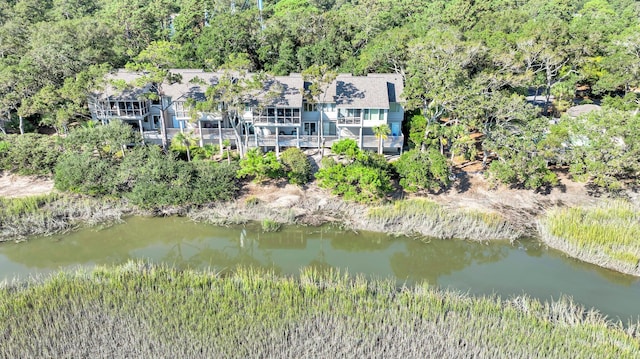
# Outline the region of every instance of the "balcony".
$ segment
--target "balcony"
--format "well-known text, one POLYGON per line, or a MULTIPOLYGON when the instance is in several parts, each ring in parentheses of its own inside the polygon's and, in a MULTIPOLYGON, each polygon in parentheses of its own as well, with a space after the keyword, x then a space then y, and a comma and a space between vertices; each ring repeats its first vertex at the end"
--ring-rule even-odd
POLYGON ((147 102, 143 101, 137 101, 135 102, 130 101, 126 102, 100 102, 95 104, 94 111, 97 119, 109 119, 118 118, 126 120, 138 120, 144 118, 149 114, 149 110, 147 102))
POLYGON ((260 111, 253 111, 251 123, 252 121, 255 125, 262 126, 300 126, 301 122, 301 111, 297 108, 267 108, 260 111))
POLYGON ((273 126, 277 125, 288 126, 300 126, 301 122, 300 117, 289 117, 267 116, 254 116, 252 122, 258 126, 273 126))
POLYGON ((339 115, 337 119, 337 123, 338 125, 347 126, 360 125, 363 119, 359 116, 353 117, 355 116, 345 116, 339 115))

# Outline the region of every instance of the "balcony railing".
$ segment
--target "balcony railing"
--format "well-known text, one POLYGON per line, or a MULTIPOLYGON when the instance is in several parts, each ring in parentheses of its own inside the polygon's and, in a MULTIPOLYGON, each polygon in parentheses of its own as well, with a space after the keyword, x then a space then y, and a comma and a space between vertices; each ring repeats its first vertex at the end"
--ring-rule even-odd
POLYGON ((340 125, 360 125, 362 120, 363 119, 359 116, 355 117, 349 117, 340 115, 337 119, 337 124, 340 125))
MULTIPOLYGON (((277 145, 285 147, 317 148, 318 144, 318 135, 303 135, 299 136, 293 135, 275 135, 257 135, 257 143, 255 134, 248 135, 248 145, 252 147, 256 145, 259 146, 273 147, 277 145)), ((202 134, 203 144, 217 144, 220 138, 218 128, 212 129, 203 129, 202 134)), ((394 149, 403 147, 404 136, 390 136, 383 141, 383 148, 388 149, 394 149)), ((144 137, 146 142, 161 144, 161 136, 159 131, 144 131, 144 137)), ((379 139, 371 135, 362 137, 362 146, 366 148, 377 148, 379 139)), ((228 139, 235 143, 235 137, 233 129, 224 128, 222 131, 222 140, 228 139)), ((339 140, 338 136, 324 136, 324 147, 330 147, 335 142, 339 140)), ((179 129, 167 128, 167 135, 168 139, 172 138, 181 131, 179 129)), ((351 138, 359 143, 359 136, 349 137, 342 136, 340 139, 351 138)), ((199 138, 199 134, 195 132, 194 137, 199 138)))
POLYGON ((144 101, 134 101, 112 102, 107 101, 103 102, 99 102, 94 103, 90 106, 98 119, 123 118, 137 119, 147 116, 149 112, 148 104, 144 101))
POLYGON ((281 125, 298 126, 302 123, 300 117, 291 117, 269 116, 254 116, 252 122, 256 125, 277 125, 275 124, 281 125))
POLYGON ((141 109, 121 109, 101 110, 97 110, 96 113, 97 118, 141 118, 147 116, 149 112, 145 107, 141 109))

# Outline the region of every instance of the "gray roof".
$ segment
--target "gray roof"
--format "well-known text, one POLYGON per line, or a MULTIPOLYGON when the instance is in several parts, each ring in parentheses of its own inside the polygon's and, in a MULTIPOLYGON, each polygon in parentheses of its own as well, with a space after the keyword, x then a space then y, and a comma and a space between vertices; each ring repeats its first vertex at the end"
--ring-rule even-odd
MULTIPOLYGON (((397 74, 370 74, 366 76, 354 76, 350 74, 340 74, 328 88, 325 97, 328 102, 335 102, 339 108, 377 108, 388 109, 390 102, 402 102, 403 81, 401 76, 397 74)), ((301 108, 303 101, 303 92, 305 88, 305 83, 301 74, 290 74, 292 75, 271 77, 265 84, 263 89, 256 94, 257 100, 268 106, 301 108)), ((169 96, 175 101, 191 98, 201 101, 205 99, 205 93, 207 88, 218 83, 221 74, 194 69, 174 69, 169 72, 180 76, 180 81, 163 85, 164 95, 169 96)), ((105 98, 124 100, 132 100, 140 98, 151 89, 150 85, 143 87, 128 86, 123 90, 109 84, 101 91, 95 91, 94 95, 105 98)), ((119 70, 108 75, 107 80, 120 80, 130 84, 134 83, 142 75, 126 70, 119 70)))
POLYGON ((338 107, 347 108, 375 108, 388 109, 391 102, 402 102, 403 82, 401 74, 370 74, 367 76, 354 76, 350 74, 339 74, 334 82, 327 89, 325 98, 327 102, 331 101, 336 103, 338 107))
POLYGON ((201 70, 183 69, 177 69, 175 70, 170 70, 171 74, 179 75, 181 78, 179 82, 164 85, 163 88, 164 95, 171 97, 173 101, 180 101, 192 98, 198 101, 204 101, 207 87, 218 84, 219 75, 218 73, 210 72, 205 72, 201 70))
POLYGON ((263 105, 277 107, 287 107, 300 108, 302 107, 303 99, 304 81, 302 75, 295 75, 288 76, 281 76, 271 77, 265 84, 261 92, 256 97, 263 105))
POLYGON ((102 99, 119 100, 137 100, 150 91, 150 85, 140 87, 132 85, 140 76, 138 73, 123 69, 115 71, 106 75, 105 80, 104 89, 96 90, 92 93, 95 97, 102 99), (124 88, 120 86, 116 86, 116 82, 123 82, 127 85, 124 88))
POLYGON ((347 108, 376 108, 389 109, 389 99, 386 79, 375 77, 364 77, 341 74, 336 79, 327 92, 327 98, 332 98, 338 107, 347 108))
POLYGON ((388 98, 389 102, 403 102, 404 100, 403 96, 404 84, 402 76, 400 74, 390 73, 379 73, 374 74, 367 74, 368 77, 382 78, 387 82, 388 98))

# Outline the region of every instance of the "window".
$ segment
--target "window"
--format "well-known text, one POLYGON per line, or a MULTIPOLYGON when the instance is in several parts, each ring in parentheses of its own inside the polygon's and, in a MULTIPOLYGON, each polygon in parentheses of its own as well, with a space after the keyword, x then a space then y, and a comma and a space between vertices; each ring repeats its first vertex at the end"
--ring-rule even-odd
POLYGON ((317 105, 314 103, 309 103, 305 102, 303 108, 304 112, 316 112, 317 110, 317 105))
POLYGON ((402 108, 402 106, 398 103, 390 103, 390 107, 389 112, 401 112, 402 108))
POLYGON ((335 112, 336 110, 336 104, 334 103, 324 103, 326 104, 322 104, 324 112, 335 112))

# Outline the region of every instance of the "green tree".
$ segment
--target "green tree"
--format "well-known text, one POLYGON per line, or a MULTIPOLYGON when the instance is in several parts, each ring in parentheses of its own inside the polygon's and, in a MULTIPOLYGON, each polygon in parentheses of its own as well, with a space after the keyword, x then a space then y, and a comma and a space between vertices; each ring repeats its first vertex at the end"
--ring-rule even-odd
MULTIPOLYGON (((307 102, 317 104, 320 114, 318 137, 318 148, 320 149, 324 148, 324 111, 323 107, 327 104, 327 99, 326 94, 329 87, 337 77, 337 73, 333 71, 326 65, 314 65, 304 70, 302 74, 305 80, 310 82, 309 88, 305 95, 307 102)), ((323 156, 324 151, 320 152, 323 156)))
POLYGON ((257 52, 260 42, 258 35, 260 32, 260 23, 257 11, 251 10, 249 11, 238 11, 234 13, 222 13, 216 14, 208 21, 216 26, 205 27, 202 32, 202 35, 197 38, 195 42, 196 50, 196 56, 201 66, 205 66, 217 68, 222 66, 229 61, 230 56, 237 54, 244 54, 251 64, 250 68, 261 68, 257 52))
POLYGON ((180 146, 185 148, 188 162, 191 162, 191 153, 190 151, 192 146, 194 146, 197 142, 197 140, 193 133, 194 132, 179 132, 173 137, 172 142, 174 142, 180 146))
POLYGON ((238 178, 252 177, 257 182, 262 182, 268 179, 275 179, 283 177, 283 167, 276 157, 275 153, 269 152, 263 155, 260 150, 260 149, 256 148, 247 152, 246 156, 239 161, 240 168, 237 173, 238 178))
POLYGON ((402 154, 398 160, 394 164, 395 169, 400 177, 400 184, 407 192, 415 192, 423 190, 438 191, 448 187, 451 181, 450 179, 451 173, 450 168, 445 157, 438 151, 431 147, 428 151, 424 152, 416 150, 408 151, 402 154))
POLYGON ((242 54, 235 54, 230 56, 228 62, 221 68, 222 72, 216 84, 207 88, 206 93, 206 100, 195 104, 195 110, 199 112, 211 113, 228 119, 234 131, 235 143, 241 158, 245 156, 248 139, 249 127, 243 116, 245 109, 247 103, 251 103, 257 93, 263 90, 263 85, 267 78, 264 73, 251 74, 249 71, 251 67, 251 63, 247 56, 242 54))
POLYGON ((387 124, 381 124, 383 125, 376 126, 372 129, 375 136, 378 140, 378 153, 381 154, 383 153, 383 141, 387 139, 389 134, 391 134, 391 130, 387 124))
MULTIPOLYGON (((465 109, 478 111, 477 106, 470 106, 473 102, 468 99, 476 97, 480 89, 474 88, 471 79, 471 72, 481 61, 484 50, 480 44, 465 42, 462 38, 462 34, 453 29, 431 30, 425 37, 420 39, 411 45, 407 73, 407 79, 404 95, 407 99, 407 108, 419 110, 426 120, 424 136, 424 140, 421 144, 421 150, 425 151, 434 131, 441 137, 441 132, 439 127, 455 123, 464 118, 475 118, 479 117, 477 113, 466 113, 462 117, 460 113, 465 109), (446 115, 455 120, 445 123, 442 119, 446 115)), ((437 142, 442 143, 441 138, 437 142)))
POLYGON ((181 47, 177 44, 166 41, 153 41, 148 46, 135 57, 134 61, 127 64, 126 68, 132 71, 138 72, 141 76, 138 77, 133 84, 118 84, 122 86, 135 86, 143 88, 149 86, 149 92, 144 95, 149 99, 160 101, 160 118, 162 145, 166 150, 168 140, 167 136, 166 125, 165 112, 172 104, 172 102, 163 100, 164 96, 164 85, 169 84, 178 83, 182 80, 180 76, 171 72, 170 69, 176 67, 180 61, 178 53, 181 47))
POLYGON ((113 46, 116 53, 126 60, 137 55, 155 41, 168 40, 169 26, 171 15, 177 10, 172 0, 115 0, 106 2, 99 13, 99 16, 105 20, 116 33, 112 38, 116 41, 113 46))
POLYGON ((10 172, 26 175, 51 176, 62 152, 62 148, 59 137, 43 135, 32 133, 27 133, 23 135, 9 135, 2 138, 3 148, 0 152, 0 169, 10 172))
POLYGON ((626 183, 636 184, 640 183, 640 136, 636 130, 640 124, 640 114, 629 111, 606 110, 608 111, 598 111, 576 118, 563 118, 557 126, 564 129, 563 133, 566 133, 565 143, 568 147, 567 154, 571 174, 574 178, 608 190, 618 190, 624 188, 626 183))
POLYGON ((392 190, 390 177, 386 168, 381 168, 372 164, 368 155, 365 155, 351 163, 347 164, 337 162, 331 157, 323 159, 321 168, 316 174, 320 186, 331 190, 333 194, 339 195, 343 196, 345 200, 351 200, 359 202, 377 202, 392 190))
POLYGON ((311 164, 306 154, 301 150, 299 148, 291 147, 282 152, 280 159, 285 168, 284 170, 290 183, 300 185, 306 184, 311 179, 311 164))
POLYGON ((331 153, 338 155, 344 155, 352 159, 356 157, 361 152, 355 139, 345 138, 338 141, 333 142, 331 149, 331 153))
POLYGON ((65 149, 72 152, 81 153, 85 152, 100 158, 108 158, 118 156, 124 156, 124 148, 130 144, 141 143, 140 133, 132 130, 132 127, 120 121, 111 121, 108 125, 87 126, 79 127, 71 131, 64 140, 65 149))
POLYGON ((548 120, 542 118, 533 117, 522 121, 512 121, 507 125, 496 129, 491 138, 486 140, 483 145, 486 150, 496 154, 497 158, 492 161, 487 172, 490 179, 499 182, 537 190, 558 184, 557 176, 549 168, 549 161, 556 161, 556 151, 560 150, 556 141, 547 141, 548 120))

